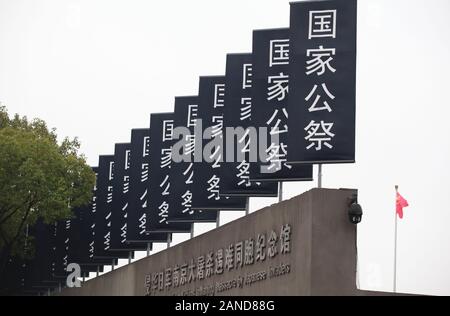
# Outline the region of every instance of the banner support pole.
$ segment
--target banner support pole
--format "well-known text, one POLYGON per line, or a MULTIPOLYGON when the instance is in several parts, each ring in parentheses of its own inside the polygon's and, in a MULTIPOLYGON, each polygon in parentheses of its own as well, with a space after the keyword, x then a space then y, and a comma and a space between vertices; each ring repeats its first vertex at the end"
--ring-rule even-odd
POLYGON ((168 234, 167 243, 167 249, 170 248, 171 240, 171 234, 168 234))
POLYGON ((319 164, 318 167, 318 188, 322 188, 322 175, 323 177, 322 168, 322 164, 319 164))
POLYGON ((245 214, 246 216, 249 215, 249 211, 250 205, 249 207, 250 199, 248 196, 246 202, 246 207, 245 214))
POLYGON ((191 226, 190 239, 192 239, 194 238, 194 224, 193 222, 191 226))
POLYGON ((147 243, 147 257, 150 256, 151 243, 147 243))
POLYGON ((100 270, 99 272, 100 269, 99 266, 97 266, 96 277, 99 277, 100 270))
POLYGON ((114 271, 115 262, 113 258, 112 263, 112 267, 111 271, 114 271))
POLYGON ((216 226, 216 228, 220 227, 220 211, 217 211, 216 226))
POLYGON ((279 201, 278 201, 279 203, 283 201, 283 183, 281 180, 279 183, 279 201))
POLYGON ((131 264, 132 260, 132 251, 130 251, 129 254, 128 260, 128 264, 131 264))

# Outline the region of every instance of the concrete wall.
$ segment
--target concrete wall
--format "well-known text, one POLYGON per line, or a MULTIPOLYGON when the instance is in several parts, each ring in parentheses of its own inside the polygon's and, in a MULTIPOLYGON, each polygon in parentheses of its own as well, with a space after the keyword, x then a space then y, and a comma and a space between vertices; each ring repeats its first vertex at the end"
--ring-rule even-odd
POLYGON ((356 289, 356 226, 349 222, 347 212, 348 198, 356 191, 348 190, 315 189, 294 198, 261 210, 171 248, 123 267, 82 284, 80 289, 64 289, 61 295, 206 295, 234 295, 238 296, 257 295, 265 296, 284 295, 364 295, 356 289), (205 273, 202 257, 207 261, 208 254, 213 253, 215 267, 220 267, 220 248, 224 253, 223 261, 227 257, 224 250, 233 244, 233 257, 228 250, 228 258, 233 258, 233 269, 229 264, 222 274, 217 273, 206 278, 201 278, 205 273), (274 232, 277 238, 276 243, 277 255, 270 257, 270 237, 274 232), (266 239, 265 248, 256 247, 258 235, 264 235, 266 239), (176 279, 181 280, 184 271, 186 276, 186 283, 175 287, 176 279), (265 260, 256 260, 257 248, 266 256, 265 260), (281 232, 284 225, 289 225, 291 231, 282 236, 281 232), (242 242, 242 267, 240 261, 240 242, 242 242), (189 275, 195 279, 188 282, 189 275), (282 245, 290 247, 288 252, 286 247, 282 249, 282 245), (247 256, 244 254, 247 243, 247 256), (250 259, 253 252, 253 264, 250 259))

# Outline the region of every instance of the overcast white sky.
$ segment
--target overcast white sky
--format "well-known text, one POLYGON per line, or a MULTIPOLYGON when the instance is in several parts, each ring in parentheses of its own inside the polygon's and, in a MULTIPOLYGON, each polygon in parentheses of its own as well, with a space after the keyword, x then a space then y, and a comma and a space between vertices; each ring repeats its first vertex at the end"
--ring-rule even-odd
MULTIPOLYGON (((197 94, 199 75, 224 75, 226 53, 251 51, 252 29, 289 26, 289 1, 271 0, 173 0, 169 1, 121 0, 0 0, 0 100, 10 111, 44 119, 63 136, 78 136, 90 164, 97 164, 99 154, 113 154, 114 143, 129 141, 131 128, 148 127, 150 112, 172 111, 174 96, 197 94)), ((364 212, 363 222, 358 226, 358 238, 361 288, 390 291, 393 283, 394 184, 400 185, 400 191, 409 202, 404 219, 399 222, 398 267, 398 292, 450 295, 450 197, 449 190, 450 168, 449 80, 450 66, 450 2, 446 0, 360 0, 358 11, 357 164, 324 166, 324 186, 332 188, 358 188, 364 212)), ((285 184, 285 197, 289 198, 312 188, 314 184, 285 184)), ((272 199, 251 199, 252 211, 276 201, 272 199)), ((197 224, 196 234, 206 229, 197 224)), ((227 221, 233 218, 228 214, 221 216, 227 221)), ((177 242, 187 237, 178 235, 177 242)))

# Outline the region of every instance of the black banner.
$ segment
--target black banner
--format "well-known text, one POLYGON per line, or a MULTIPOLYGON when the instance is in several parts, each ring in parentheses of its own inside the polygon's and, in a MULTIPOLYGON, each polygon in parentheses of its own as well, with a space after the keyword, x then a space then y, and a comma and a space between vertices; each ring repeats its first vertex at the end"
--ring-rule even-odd
POLYGON ((291 57, 291 85, 289 109, 290 114, 289 119, 290 125, 289 156, 288 161, 294 163, 351 163, 355 161, 355 113, 356 59, 356 38, 357 0, 335 1, 314 1, 291 3, 290 26, 290 38, 293 43, 291 57))
POLYGON ((129 251, 133 250, 138 251, 142 251, 146 250, 148 245, 144 243, 131 243, 127 242, 127 221, 128 213, 132 211, 129 206, 130 182, 131 160, 131 144, 126 143, 115 144, 114 172, 113 187, 112 217, 111 230, 111 250, 116 251, 129 251))
MULTIPOLYGON (((84 266, 93 266, 105 264, 111 264, 111 258, 98 259, 94 259, 95 238, 97 205, 97 185, 95 183, 92 198, 89 204, 85 206, 74 209, 74 214, 80 223, 81 229, 80 245, 78 261, 74 262, 84 266)), ((91 167, 96 177, 96 183, 98 178, 98 167, 91 167)))
POLYGON ((30 287, 37 287, 52 283, 54 279, 52 271, 53 265, 55 261, 55 246, 54 225, 46 225, 40 218, 36 223, 31 231, 31 235, 34 237, 35 255, 34 259, 29 262, 30 268, 30 274, 28 277, 30 287))
POLYGON ((151 175, 151 181, 149 181, 148 191, 150 192, 149 205, 147 215, 146 230, 149 232, 167 232, 171 233, 178 232, 190 232, 192 223, 174 222, 169 223, 170 219, 169 217, 171 205, 170 196, 173 181, 179 181, 179 179, 171 179, 170 174, 172 163, 173 131, 174 125, 174 113, 161 113, 159 114, 152 114, 150 120, 150 138, 151 142, 150 163, 149 167, 151 175))
POLYGON ((112 221, 113 199, 114 161, 114 155, 99 156, 99 162, 96 189, 95 231, 94 246, 94 258, 98 258, 102 259, 109 258, 128 258, 129 254, 123 251, 115 252, 111 251, 111 225, 112 221))
POLYGON ((127 215, 127 242, 135 243, 140 242, 146 243, 153 242, 163 242, 167 241, 169 237, 167 233, 148 233, 146 230, 147 215, 149 199, 151 195, 149 191, 149 182, 151 178, 149 166, 150 164, 150 128, 143 129, 132 129, 131 136, 131 155, 130 178, 130 189, 128 197, 129 204, 128 209, 130 210, 127 215))
MULTIPOLYGON (((288 142, 288 123, 289 69, 289 55, 290 45, 288 28, 266 30, 257 30, 253 32, 253 84, 251 92, 254 111, 253 122, 256 127, 267 127, 267 133, 260 131, 259 136, 260 140, 259 145, 265 148, 259 148, 259 152, 266 153, 266 157, 259 163, 251 165, 251 180, 262 181, 311 181, 313 177, 312 165, 293 165, 287 164, 288 142)), ((289 130, 289 134, 296 134, 289 130)))
POLYGON ((223 109, 224 117, 224 128, 227 129, 224 135, 225 144, 224 149, 224 156, 226 158, 220 171, 221 185, 220 194, 226 196, 253 196, 276 197, 278 194, 278 186, 276 182, 254 182, 250 181, 250 170, 251 162, 255 163, 258 158, 258 142, 257 129, 253 126, 252 117, 253 110, 251 93, 253 78, 253 73, 252 54, 228 54, 226 64, 226 84, 225 105, 223 109), (234 132, 232 134, 230 128, 233 128, 234 132))
POLYGON ((90 244, 93 243, 93 235, 91 226, 93 221, 89 221, 92 204, 91 203, 83 207, 80 207, 74 210, 74 216, 71 220, 69 234, 69 242, 68 263, 75 263, 80 265, 83 272, 84 271, 89 270, 96 271, 98 266, 99 271, 103 271, 103 265, 108 265, 112 263, 110 259, 97 260, 91 259, 89 257, 90 244))
MULTIPOLYGON (((223 121, 225 101, 225 76, 216 76, 214 77, 200 77, 199 88, 199 101, 198 122, 201 127, 196 130, 203 130, 203 137, 199 137, 198 133, 196 133, 196 161, 194 165, 195 183, 193 193, 195 198, 193 202, 192 209, 211 210, 246 210, 247 199, 243 197, 225 197, 220 195, 221 180, 220 176, 223 161, 223 121)), ((227 170, 222 170, 222 172, 227 172, 227 170)))
POLYGON ((51 228, 53 238, 55 238, 55 244, 54 249, 55 257, 52 263, 52 273, 55 278, 65 278, 67 273, 66 274, 66 269, 69 263, 69 252, 71 239, 70 232, 72 223, 72 219, 66 219, 68 220, 59 221, 53 225, 50 225, 50 230, 51 228))
POLYGON ((177 180, 171 182, 171 187, 169 215, 170 222, 216 222, 217 218, 217 212, 213 211, 192 210, 192 204, 194 199, 193 192, 193 187, 196 186, 194 172, 195 136, 195 130, 198 114, 198 96, 175 97, 174 118, 174 145, 172 149, 172 164, 170 172, 170 177, 177 180))

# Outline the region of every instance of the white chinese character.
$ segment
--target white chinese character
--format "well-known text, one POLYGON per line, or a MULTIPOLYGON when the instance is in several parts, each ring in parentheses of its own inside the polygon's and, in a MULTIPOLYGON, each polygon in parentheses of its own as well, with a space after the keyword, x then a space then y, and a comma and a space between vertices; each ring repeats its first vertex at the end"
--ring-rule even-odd
POLYGON ((283 143, 278 144, 272 143, 271 145, 266 151, 269 155, 266 159, 267 162, 270 162, 270 167, 269 165, 268 170, 271 170, 275 168, 275 172, 281 170, 282 166, 282 164, 289 169, 293 168, 292 167, 291 165, 286 164, 287 158, 287 145, 283 143))
POLYGON ((214 198, 216 200, 220 200, 219 192, 220 186, 220 178, 215 175, 214 174, 208 182, 207 182, 209 186, 207 189, 207 191, 211 193, 208 197, 208 201, 209 200, 214 198))
POLYGON ((109 232, 105 235, 104 236, 104 249, 105 251, 110 249, 110 232, 109 232))
POLYGON ((267 100, 270 101, 276 98, 279 101, 283 101, 286 97, 286 96, 289 91, 289 76, 284 74, 285 73, 280 73, 279 75, 275 76, 269 76, 268 78, 268 82, 269 86, 268 89, 268 96, 267 100))
POLYGON ((184 146, 185 150, 185 154, 186 156, 191 154, 194 153, 195 147, 195 135, 186 135, 186 142, 184 146))
POLYGON ((145 201, 148 193, 148 189, 146 189, 142 196, 140 198, 141 201, 144 201, 145 198, 145 201))
POLYGON ((251 117, 251 111, 252 103, 252 99, 247 97, 242 97, 244 98, 241 98, 240 118, 240 121, 244 121, 250 119, 251 117))
POLYGON ((194 172, 192 171, 194 163, 190 163, 187 168, 183 173, 184 177, 185 176, 189 175, 185 181, 185 183, 186 185, 193 184, 193 180, 192 182, 194 172))
POLYGON ((121 242, 122 244, 126 243, 127 231, 127 223, 125 223, 121 228, 121 232, 120 236, 122 237, 121 242))
POLYGON ((113 196, 113 186, 108 186, 107 189, 107 202, 108 204, 112 202, 113 196))
POLYGON ((125 194, 129 192, 130 176, 126 176, 128 175, 124 176, 123 189, 123 193, 125 194))
POLYGON ((183 201, 182 204, 183 208, 184 206, 184 210, 182 211, 183 215, 184 213, 188 213, 192 215, 194 213, 191 209, 192 203, 192 199, 193 195, 191 191, 189 190, 187 190, 182 196, 183 201))
POLYGON ((253 67, 252 69, 252 64, 244 64, 243 67, 243 84, 242 89, 244 90, 252 87, 252 73, 253 67))
POLYGON ((317 49, 307 49, 307 56, 312 58, 306 61, 306 74, 309 75, 316 72, 319 77, 324 74, 327 69, 334 73, 337 70, 330 64, 335 54, 335 48, 327 49, 322 46, 317 49))
MULTIPOLYGON (((310 112, 314 112, 318 111, 327 110, 328 112, 332 112, 330 105, 326 100, 322 102, 322 105, 318 105, 319 102, 322 96, 320 94, 316 93, 318 87, 319 86, 315 85, 314 86, 309 94, 305 99, 305 101, 310 101, 315 94, 317 94, 316 95, 312 104, 309 108, 308 111, 310 112)), ((325 83, 324 82, 321 86, 322 90, 323 90, 330 100, 334 100, 335 96, 330 92, 325 83)))
POLYGON ((251 184, 249 180, 249 173, 250 163, 244 160, 235 168, 238 170, 237 176, 239 179, 238 186, 242 186, 249 187, 251 186, 251 184))
POLYGON ((130 160, 131 150, 126 150, 125 157, 125 170, 128 170, 130 167, 130 160))
POLYGON ((221 107, 225 106, 224 105, 225 88, 225 84, 216 84, 214 90, 214 108, 221 107))
POLYGON ((151 137, 147 136, 145 138, 144 136, 143 147, 143 156, 144 158, 148 156, 150 152, 150 138, 151 137))
POLYGON ((214 151, 209 157, 210 161, 214 161, 214 162, 211 167, 214 169, 220 168, 221 167, 222 157, 222 147, 220 146, 216 146, 214 151))
POLYGON ((309 11, 309 39, 327 37, 336 38, 336 20, 337 10, 321 10, 319 11, 309 11))
POLYGON ((141 182, 146 182, 148 180, 149 172, 149 164, 147 163, 143 163, 141 166, 141 182))
POLYGON ((169 195, 170 191, 169 193, 170 186, 169 175, 166 175, 164 179, 160 185, 160 189, 161 188, 165 187, 164 188, 163 192, 160 194, 164 196, 169 195))
POLYGON ((242 147, 240 152, 243 153, 249 153, 250 151, 250 147, 251 141, 250 137, 248 137, 250 133, 249 129, 246 129, 244 135, 239 139, 238 140, 238 144, 240 145, 244 144, 244 146, 242 147))
POLYGON ((169 168, 171 167, 172 155, 172 150, 170 149, 162 149, 161 152, 161 157, 160 168, 162 169, 167 167, 169 168))
POLYGON ((275 65, 288 65, 289 63, 289 39, 278 39, 276 40, 271 40, 270 43, 270 58, 269 63, 270 67, 274 66, 275 65))
POLYGON ((163 123, 163 138, 162 140, 163 142, 173 140, 173 136, 174 122, 173 120, 164 120, 163 123))
POLYGON ((168 215, 169 204, 165 201, 163 201, 158 208, 160 211, 161 212, 157 215, 160 217, 159 223, 162 223, 167 221, 168 215))
MULTIPOLYGON (((282 133, 286 133, 288 132, 288 128, 287 124, 283 124, 283 129, 280 129, 280 125, 283 121, 279 118, 277 118, 279 111, 280 110, 276 109, 275 110, 271 118, 266 123, 267 125, 272 127, 271 128, 270 135, 280 134, 282 133), (276 123, 273 126, 273 122, 274 122, 277 117, 276 123)), ((285 119, 288 119, 288 114, 287 110, 284 108, 281 110, 285 117, 285 119)))
POLYGON ((146 228, 146 214, 144 213, 141 217, 140 219, 139 217, 139 226, 140 232, 139 230, 139 235, 141 235, 145 234, 146 228))
POLYGON ((114 162, 110 162, 109 167, 109 179, 110 181, 113 180, 114 176, 114 162))
POLYGON ((222 135, 223 125, 223 116, 213 116, 212 119, 212 123, 213 125, 211 126, 212 130, 211 132, 212 134, 212 138, 214 138, 222 135))
POLYGON ((326 123, 323 121, 316 123, 313 119, 304 130, 309 134, 304 139, 312 143, 305 148, 308 150, 315 146, 316 152, 322 150, 322 144, 331 149, 334 147, 329 143, 335 135, 335 134, 330 131, 334 127, 334 123, 326 123))
POLYGON ((195 127, 198 115, 198 105, 189 105, 188 108, 188 114, 187 127, 195 127))

